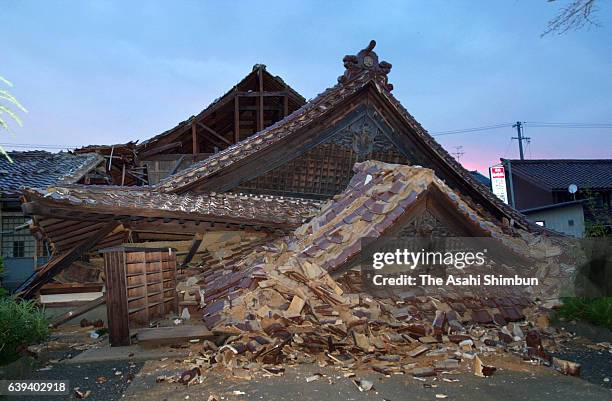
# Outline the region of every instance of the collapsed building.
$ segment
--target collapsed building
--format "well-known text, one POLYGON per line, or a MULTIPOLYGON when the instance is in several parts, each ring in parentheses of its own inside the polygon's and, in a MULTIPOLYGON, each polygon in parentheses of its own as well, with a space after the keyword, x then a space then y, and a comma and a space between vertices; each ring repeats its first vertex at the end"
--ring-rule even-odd
POLYGON ((28 218, 22 213, 20 200, 23 187, 43 187, 79 183, 83 184, 106 183, 107 176, 104 166, 104 158, 96 154, 77 155, 67 152, 52 153, 45 151, 32 151, 18 152, 7 152, 8 157, 0 157, 0 245, 4 271, 0 278, 3 288, 13 290, 39 267, 48 261, 51 252, 47 244, 41 236, 33 235, 28 229, 28 218))
MULTIPOLYGON (((139 333, 159 321, 159 305, 176 305, 165 310, 201 325, 205 334, 231 336, 220 350, 208 343, 209 360, 244 375, 245 364, 257 358, 266 365, 297 357, 286 346, 310 355, 317 352, 341 364, 367 362, 372 356, 393 353, 394 358, 375 364, 386 373, 402 366, 406 359, 434 350, 445 357, 468 350, 504 343, 521 349, 526 333, 516 322, 534 318, 543 301, 553 300, 559 296, 559 284, 572 274, 563 252, 567 240, 529 222, 523 215, 503 203, 444 150, 392 95, 388 76, 392 64, 378 60, 373 40, 366 49, 343 58, 345 70, 335 85, 290 113, 287 104, 299 105, 288 96, 276 122, 259 115, 254 121, 257 128, 243 135, 241 123, 233 126, 233 142, 223 149, 213 148, 213 153, 198 161, 200 143, 193 142, 192 163, 183 167, 180 156, 167 177, 159 175, 156 183, 144 186, 67 185, 23 191, 23 211, 32 217, 32 229, 49 240, 53 253, 52 259, 18 289, 23 297, 32 297, 59 272, 82 260, 103 262, 99 250, 116 255, 104 258, 107 294, 124 294, 105 302, 125 317, 121 327, 115 328, 108 313, 112 344, 130 343, 130 328, 139 333), (401 292, 371 294, 364 286, 368 279, 362 266, 354 263, 369 248, 389 238, 436 238, 441 237, 490 238, 501 252, 522 260, 520 275, 540 277, 542 286, 455 289, 420 286, 401 292), (167 281, 176 285, 173 289, 162 284, 167 281)), ((157 143, 166 151, 186 147, 187 136, 199 125, 196 117, 166 135, 145 143, 143 150, 157 143)), ((483 267, 483 272, 516 274, 517 266, 497 263, 483 267)), ((531 343, 530 355, 545 359, 540 347, 531 343)), ((102 297, 89 305, 101 305, 102 297)), ((471 350, 465 358, 475 359, 471 350)))

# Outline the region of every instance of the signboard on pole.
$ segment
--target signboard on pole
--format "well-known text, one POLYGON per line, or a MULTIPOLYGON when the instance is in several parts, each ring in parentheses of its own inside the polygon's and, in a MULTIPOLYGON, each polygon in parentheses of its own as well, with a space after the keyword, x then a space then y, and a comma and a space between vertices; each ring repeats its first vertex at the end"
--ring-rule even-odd
POLYGON ((489 170, 491 180, 491 184, 493 193, 505 203, 508 204, 508 200, 506 184, 505 171, 504 166, 492 166, 489 170))

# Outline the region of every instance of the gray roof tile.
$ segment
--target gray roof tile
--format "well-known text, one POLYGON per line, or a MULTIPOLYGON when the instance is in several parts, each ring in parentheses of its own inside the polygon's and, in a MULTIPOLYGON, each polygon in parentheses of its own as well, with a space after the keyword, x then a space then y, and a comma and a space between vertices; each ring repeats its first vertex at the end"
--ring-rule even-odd
POLYGON ((56 185, 63 185, 76 183, 85 174, 104 160, 100 155, 94 153, 77 155, 66 152, 54 153, 43 151, 28 151, 24 152, 8 152, 14 163, 10 163, 6 157, 0 157, 0 193, 11 196, 20 194, 22 187, 43 188, 56 185))

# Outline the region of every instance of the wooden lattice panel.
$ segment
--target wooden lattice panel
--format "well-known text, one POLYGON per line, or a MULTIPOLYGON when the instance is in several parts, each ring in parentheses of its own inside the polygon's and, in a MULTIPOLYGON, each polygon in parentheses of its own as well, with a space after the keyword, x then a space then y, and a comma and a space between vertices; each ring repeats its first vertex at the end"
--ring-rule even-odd
POLYGON ((361 157, 351 148, 334 143, 326 143, 318 146, 301 156, 252 180, 244 183, 234 191, 239 192, 262 193, 268 194, 306 197, 307 198, 329 198, 345 189, 353 175, 353 167, 356 162, 372 159, 390 163, 410 164, 409 160, 392 149, 377 151, 361 157))
POLYGON ((107 308, 111 346, 129 344, 129 330, 134 328, 148 327, 152 321, 163 318, 169 314, 178 311, 178 299, 176 291, 176 252, 169 248, 110 248, 102 251, 105 263, 107 294, 107 308))

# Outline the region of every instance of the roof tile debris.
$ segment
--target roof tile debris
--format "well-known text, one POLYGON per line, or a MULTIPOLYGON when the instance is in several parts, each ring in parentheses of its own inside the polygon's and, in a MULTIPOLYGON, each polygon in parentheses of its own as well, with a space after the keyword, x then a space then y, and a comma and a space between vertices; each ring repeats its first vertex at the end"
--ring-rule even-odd
MULTIPOLYGON (((375 162, 365 162, 355 166, 356 173, 348 189, 328 202, 316 217, 296 230, 292 235, 258 245, 256 249, 240 261, 212 271, 204 263, 201 274, 188 278, 192 288, 181 287, 200 295, 201 315, 204 323, 210 330, 233 334, 223 348, 204 348, 209 367, 225 368, 235 376, 252 375, 272 368, 281 370, 284 363, 316 360, 350 372, 363 366, 385 374, 403 373, 420 376, 412 361, 424 358, 432 367, 428 375, 440 375, 449 369, 450 363, 439 361, 456 360, 456 369, 468 369, 476 356, 505 350, 520 355, 525 355, 524 335, 517 339, 518 332, 526 333, 529 326, 523 319, 534 320, 539 310, 528 289, 513 287, 497 287, 490 291, 481 287, 465 289, 408 287, 404 291, 375 295, 365 290, 362 272, 351 270, 336 278, 330 275, 360 250, 359 240, 368 236, 379 237, 433 185, 455 202, 458 212, 475 219, 479 226, 508 246, 521 245, 525 252, 531 252, 531 248, 556 247, 545 241, 529 244, 536 236, 528 233, 509 235, 493 224, 483 220, 428 169, 375 162), (511 338, 508 344, 504 343, 505 333, 511 338)), ((543 352, 529 354, 538 363, 550 364, 550 356, 543 352)), ((511 268, 505 266, 495 266, 496 274, 511 268)))

